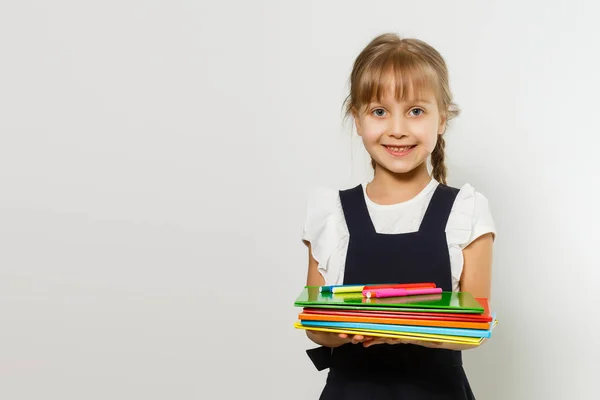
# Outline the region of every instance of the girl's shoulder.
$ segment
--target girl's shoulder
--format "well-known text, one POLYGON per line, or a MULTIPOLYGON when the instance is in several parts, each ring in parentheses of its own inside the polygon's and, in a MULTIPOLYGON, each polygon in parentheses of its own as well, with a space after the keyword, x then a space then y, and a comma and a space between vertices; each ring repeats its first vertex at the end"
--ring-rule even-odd
POLYGON ((449 238, 452 243, 458 244, 463 248, 485 233, 491 233, 495 236, 496 232, 496 228, 488 198, 469 183, 466 183, 461 186, 456 188, 457 194, 448 221, 446 230, 449 234, 449 238))
POLYGON ((304 236, 305 240, 313 238, 319 233, 326 229, 327 225, 333 226, 337 223, 342 222, 339 220, 344 218, 339 195, 340 189, 336 189, 331 187, 321 186, 310 188, 306 197, 305 204, 304 231, 304 236))
MULTIPOLYGON (((355 187, 337 188, 323 186, 318 186, 310 189, 306 197, 302 240, 313 243, 313 246, 322 246, 330 250, 348 235, 345 219, 340 199, 340 191, 351 189, 355 187)), ((460 186, 451 186, 457 193, 446 226, 446 230, 450 244, 464 248, 480 236, 486 233, 496 234, 496 228, 488 198, 468 182, 460 186)), ((419 210, 423 214, 438 182, 433 182, 428 191, 424 191, 412 208, 381 207, 382 209, 399 213, 418 213, 419 210)), ((385 219, 395 216, 386 211, 385 219)), ((419 214, 415 218, 424 217, 419 214)), ((378 212, 381 210, 377 209, 372 212, 378 212)), ((359 184, 364 187, 365 183, 359 184)))
POLYGON ((345 223, 345 220, 339 196, 339 189, 335 189, 330 187, 315 187, 309 191, 306 201, 304 223, 302 233, 302 241, 311 245, 311 251, 312 255, 318 263, 318 269, 325 278, 326 282, 335 282, 339 273, 339 266, 335 263, 331 266, 330 260, 337 250, 343 247, 344 243, 348 240, 348 235, 345 223))
POLYGON ((305 230, 313 230, 316 226, 321 226, 329 222, 344 222, 342 204, 341 206, 340 192, 356 189, 364 187, 365 182, 358 183, 347 187, 342 187, 336 188, 329 186, 315 186, 309 189, 305 199, 305 230))

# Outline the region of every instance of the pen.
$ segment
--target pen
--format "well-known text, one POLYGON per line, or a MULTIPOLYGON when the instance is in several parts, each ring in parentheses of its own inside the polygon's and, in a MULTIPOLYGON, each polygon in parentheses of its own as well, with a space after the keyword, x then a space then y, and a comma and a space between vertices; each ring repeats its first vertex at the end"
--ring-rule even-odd
POLYGON ((330 285, 324 285, 319 287, 319 292, 324 293, 330 292, 334 293, 353 292, 359 292, 363 290, 370 290, 388 288, 432 288, 436 287, 435 283, 429 282, 424 283, 416 283, 394 284, 383 284, 361 285, 352 284, 330 285))
POLYGON ((363 292, 365 286, 363 285, 349 285, 347 286, 342 286, 334 287, 331 289, 332 293, 359 293, 363 292))
POLYGON ((373 297, 380 298, 394 297, 405 296, 418 295, 433 294, 437 294, 442 293, 442 288, 419 288, 413 289, 393 288, 387 289, 383 289, 371 290, 363 290, 363 296, 369 298, 373 297))
POLYGON ((354 289, 351 291, 356 291, 355 288, 360 287, 362 291, 362 289, 366 286, 363 285, 351 284, 341 284, 339 285, 324 285, 319 287, 319 292, 325 293, 328 292, 338 292, 343 289, 344 288, 350 288, 354 289), (341 287, 342 289, 337 289, 341 287))
POLYGON ((332 292, 332 289, 338 287, 357 286, 355 285, 324 285, 319 287, 319 292, 332 292))
POLYGON ((392 288, 398 289, 403 288, 403 289, 416 288, 435 288, 436 284, 432 282, 425 283, 417 283, 395 284, 388 284, 368 285, 364 287, 364 290, 372 290, 392 288))

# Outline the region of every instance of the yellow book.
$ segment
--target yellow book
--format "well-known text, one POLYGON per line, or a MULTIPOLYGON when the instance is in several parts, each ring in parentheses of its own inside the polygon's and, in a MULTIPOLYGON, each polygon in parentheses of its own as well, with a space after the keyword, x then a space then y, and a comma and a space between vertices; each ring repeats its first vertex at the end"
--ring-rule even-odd
MULTIPOLYGON (((298 329, 336 333, 342 333, 352 335, 356 335, 358 334, 367 336, 389 338, 395 338, 411 340, 419 340, 433 342, 472 345, 477 346, 483 342, 484 338, 454 336, 434 334, 416 333, 408 333, 392 332, 377 330, 342 328, 312 327, 303 326, 299 320, 293 325, 298 329)), ((494 320, 493 327, 498 323, 494 320)))

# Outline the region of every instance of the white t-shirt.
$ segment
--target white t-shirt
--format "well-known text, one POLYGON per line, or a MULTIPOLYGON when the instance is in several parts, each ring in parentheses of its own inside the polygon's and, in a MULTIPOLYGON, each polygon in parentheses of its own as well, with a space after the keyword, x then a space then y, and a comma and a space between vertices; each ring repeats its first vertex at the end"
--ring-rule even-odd
MULTIPOLYGON (((307 203, 305 221, 302 239, 311 243, 312 255, 318 263, 318 269, 324 278, 326 285, 343 284, 344 272, 349 235, 340 200, 338 190, 320 187, 310 192, 307 203)), ((471 185, 465 184, 460 188, 448 219, 445 231, 450 255, 453 291, 460 291, 460 282, 463 266, 463 249, 480 236, 487 233, 496 234, 494 223, 487 200, 481 193, 475 191, 471 185)), ((366 193, 366 182, 361 184, 369 213, 376 231, 381 234, 398 234, 418 231, 426 210, 438 184, 433 178, 422 191, 410 200, 392 205, 382 205, 372 202, 366 193)))

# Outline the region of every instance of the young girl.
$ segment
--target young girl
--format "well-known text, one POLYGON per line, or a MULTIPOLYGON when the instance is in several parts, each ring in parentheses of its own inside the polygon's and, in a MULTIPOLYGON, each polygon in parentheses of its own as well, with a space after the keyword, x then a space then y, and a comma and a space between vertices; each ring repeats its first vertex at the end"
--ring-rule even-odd
MULTIPOLYGON (((338 191, 318 190, 309 198, 303 239, 309 250, 308 285, 426 282, 434 282, 445 291, 465 291, 476 297, 490 298, 492 253, 495 229, 486 198, 467 183, 459 189, 446 185, 445 146, 444 135, 448 121, 459 113, 453 102, 445 62, 437 51, 421 40, 402 39, 393 34, 384 34, 372 40, 356 59, 350 78, 350 93, 346 102, 347 115, 352 116, 359 136, 371 157, 374 170, 373 180, 350 189, 338 191)), ((461 354, 468 346, 312 332, 307 332, 309 339, 322 346, 307 352, 318 369, 330 368, 321 399, 428 399, 474 399, 463 369, 461 354)))

